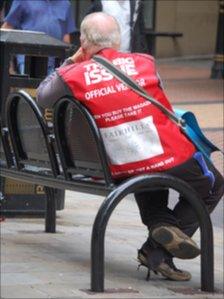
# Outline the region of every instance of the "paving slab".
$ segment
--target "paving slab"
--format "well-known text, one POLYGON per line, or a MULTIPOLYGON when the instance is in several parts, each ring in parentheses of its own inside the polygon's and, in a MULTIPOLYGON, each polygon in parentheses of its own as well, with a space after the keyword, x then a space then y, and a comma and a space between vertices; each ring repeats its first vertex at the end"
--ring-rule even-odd
MULTIPOLYGON (((105 254, 105 293, 90 293, 90 247, 91 227, 96 213, 104 197, 66 191, 65 209, 58 212, 57 221, 57 234, 44 233, 44 220, 40 218, 11 218, 1 223, 1 298, 222 298, 223 286, 223 232, 222 227, 215 227, 214 233, 215 243, 215 282, 216 294, 211 294, 200 292, 200 257, 193 260, 174 260, 179 267, 192 272, 192 280, 188 282, 172 282, 154 274, 149 282, 145 280, 147 272, 143 267, 137 270, 138 264, 136 258, 137 250, 142 244, 147 236, 147 232, 140 220, 136 203, 131 195, 120 203, 111 219, 106 233, 105 254)), ((198 231, 194 236, 194 240, 199 244, 201 239, 198 231)))

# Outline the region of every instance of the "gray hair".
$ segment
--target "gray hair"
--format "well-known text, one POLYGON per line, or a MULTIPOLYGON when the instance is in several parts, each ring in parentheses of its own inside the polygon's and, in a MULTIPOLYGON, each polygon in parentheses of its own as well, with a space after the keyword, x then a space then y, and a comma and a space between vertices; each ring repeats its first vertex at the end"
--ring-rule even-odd
POLYGON ((105 13, 101 12, 97 12, 88 15, 84 18, 80 26, 81 38, 86 47, 91 47, 91 45, 98 46, 102 48, 111 47, 115 47, 120 45, 120 28, 118 23, 115 18, 105 13))

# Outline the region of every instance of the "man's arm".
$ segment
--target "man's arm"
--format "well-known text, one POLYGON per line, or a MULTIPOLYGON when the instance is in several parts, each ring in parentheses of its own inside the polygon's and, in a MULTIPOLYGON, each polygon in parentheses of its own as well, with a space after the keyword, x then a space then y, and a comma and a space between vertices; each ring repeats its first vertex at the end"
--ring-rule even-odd
POLYGON ((43 108, 52 108, 52 107, 57 100, 62 97, 68 95, 72 95, 71 91, 63 81, 56 71, 55 72, 48 76, 39 86, 37 90, 37 103, 43 108))
POLYGON ((63 38, 63 41, 66 43, 70 44, 71 42, 71 38, 70 34, 65 34, 63 38))
MULTIPOLYGON (((37 103, 43 108, 51 108, 58 99, 66 95, 72 95, 72 93, 68 86, 66 85, 62 79, 58 74, 56 70, 55 72, 48 76, 39 86, 37 90, 37 103)), ((65 60, 61 67, 63 67, 67 65, 81 62, 86 60, 85 54, 82 48, 80 47, 72 56, 65 60)))
POLYGON ((70 44, 71 42, 71 33, 75 32, 76 28, 74 18, 73 11, 71 5, 71 3, 69 3, 69 6, 67 10, 65 28, 65 32, 63 37, 63 41, 70 44))
POLYGON ((4 19, 4 24, 3 22, 2 28, 13 29, 13 28, 17 29, 21 29, 21 23, 23 19, 24 15, 24 7, 25 3, 23 1, 15 0, 14 0, 7 15, 4 19))
POLYGON ((4 22, 1 27, 1 28, 8 29, 14 29, 14 27, 10 24, 8 22, 4 22))

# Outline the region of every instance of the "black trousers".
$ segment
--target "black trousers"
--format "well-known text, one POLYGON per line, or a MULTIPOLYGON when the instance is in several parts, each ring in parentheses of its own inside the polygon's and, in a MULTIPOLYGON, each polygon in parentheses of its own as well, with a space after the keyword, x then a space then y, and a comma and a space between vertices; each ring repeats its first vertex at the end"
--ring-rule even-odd
MULTIPOLYGON (((177 226, 188 236, 192 236, 199 226, 195 213, 188 202, 186 201, 180 196, 179 200, 173 210, 168 208, 168 202, 169 190, 159 190, 157 191, 141 192, 134 195, 139 208, 142 221, 149 229, 153 226, 159 223, 166 223, 177 226)), ((206 162, 208 167, 213 173, 215 177, 215 182, 213 188, 210 181, 207 176, 204 175, 197 161, 193 157, 184 163, 165 172, 167 174, 169 174, 179 178, 185 181, 194 189, 195 189, 199 196, 204 202, 210 214, 214 209, 223 195, 224 191, 224 180, 222 176, 214 166, 210 163, 206 162)))

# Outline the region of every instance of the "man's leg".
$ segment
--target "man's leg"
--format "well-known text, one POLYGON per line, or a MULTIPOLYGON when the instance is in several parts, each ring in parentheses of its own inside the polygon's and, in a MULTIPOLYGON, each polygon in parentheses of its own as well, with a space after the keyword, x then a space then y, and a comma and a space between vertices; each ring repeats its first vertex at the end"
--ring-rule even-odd
POLYGON ((135 197, 140 213, 143 224, 145 224, 148 228, 150 231, 150 228, 158 223, 169 223, 174 225, 178 224, 175 216, 172 210, 168 208, 168 201, 169 191, 167 190, 157 190, 155 191, 143 192, 135 193, 135 197))
MULTIPOLYGON (((204 176, 199 166, 197 165, 192 167, 197 175, 197 178, 189 180, 189 178, 187 174, 182 173, 181 178, 186 181, 191 187, 195 189, 199 196, 203 201, 207 208, 210 214, 213 211, 222 197, 224 192, 224 180, 222 176, 218 171, 211 163, 207 163, 209 170, 213 172, 215 178, 215 182, 213 188, 212 188, 210 183, 208 177, 204 176)), ((187 201, 182 198, 181 197, 179 201, 173 211, 174 215, 179 221, 179 225, 182 231, 189 236, 192 236, 197 229, 199 225, 195 214, 192 208, 187 201)), ((196 162, 191 162, 192 165, 196 162)))
POLYGON ((144 192, 135 194, 135 196, 140 212, 143 223, 148 227, 149 233, 149 238, 147 242, 151 244, 153 242, 158 245, 159 243, 167 251, 173 256, 183 259, 190 259, 195 257, 200 254, 200 250, 195 242, 185 234, 182 231, 179 225, 179 221, 176 216, 172 210, 168 208, 168 190, 160 190, 156 191, 144 192))
MULTIPOLYGON (((180 197, 180 199, 173 211, 173 215, 176 219, 178 228, 170 227, 166 225, 160 225, 151 232, 151 237, 161 245, 174 256, 185 259, 196 257, 200 252, 200 251, 195 242, 188 237, 191 237, 198 227, 198 221, 194 211, 190 204, 187 201, 180 197)), ((207 163, 208 169, 214 174, 214 183, 206 170, 194 157, 182 164, 165 172, 185 181, 196 191, 198 195, 204 202, 209 212, 213 211, 223 194, 224 190, 224 179, 211 163, 207 163)))
MULTIPOLYGON (((149 268, 150 270, 150 264, 153 264, 151 257, 153 257, 153 261, 161 261, 160 267, 165 261, 165 270, 166 268, 165 277, 176 280, 186 280, 190 279, 189 273, 184 271, 180 271, 172 264, 172 255, 169 255, 165 248, 175 256, 183 258, 191 258, 198 255, 199 251, 192 240, 186 237, 192 235, 198 226, 197 220, 193 210, 187 202, 183 200, 180 200, 172 212, 167 206, 168 202, 168 193, 164 191, 138 193, 135 197, 139 207, 143 223, 152 231, 150 237, 142 247, 139 252, 139 261, 143 264, 145 264, 145 260, 148 260, 149 268), (152 248, 160 248, 163 247, 162 259, 160 250, 153 251, 152 248), (175 254, 175 250, 179 248, 178 255, 175 254), (192 257, 188 256, 188 253, 193 254, 192 257), (160 241, 156 244, 153 240, 160 241), (169 250, 170 245, 174 247, 169 250), (161 247, 157 246, 159 242, 161 247), (178 225, 181 230, 177 229, 178 225), (152 230, 153 226, 156 229, 152 230), (181 256, 182 252, 185 255, 181 256)), ((166 172, 187 182, 197 191, 199 196, 203 199, 210 213, 215 208, 223 194, 224 190, 223 178, 215 168, 213 165, 208 165, 209 169, 213 172, 215 179, 215 183, 211 191, 211 184, 207 176, 205 176, 197 162, 192 158, 185 163, 166 172)), ((163 275, 163 267, 158 271, 163 275)))
MULTIPOLYGON (((143 192, 135 194, 135 198, 139 208, 142 221, 148 228, 149 230, 157 225, 163 225, 161 224, 171 225, 176 227, 177 221, 172 211, 168 207, 168 190, 159 190, 157 191, 143 192)), ((145 266, 150 270, 156 271, 161 274, 165 277, 172 280, 179 281, 183 281, 190 280, 191 276, 189 272, 177 269, 173 263, 171 254, 156 242, 149 236, 149 237, 138 252, 138 259, 141 265, 145 266)))

